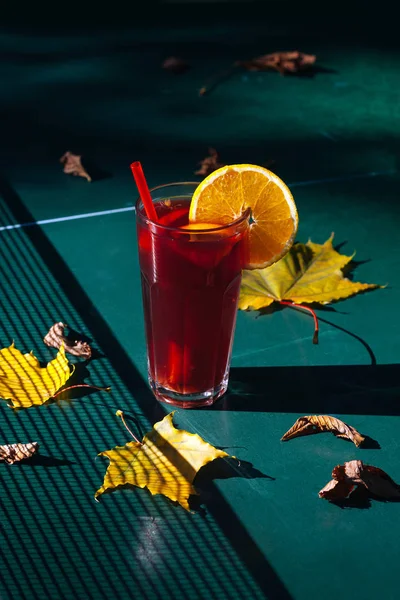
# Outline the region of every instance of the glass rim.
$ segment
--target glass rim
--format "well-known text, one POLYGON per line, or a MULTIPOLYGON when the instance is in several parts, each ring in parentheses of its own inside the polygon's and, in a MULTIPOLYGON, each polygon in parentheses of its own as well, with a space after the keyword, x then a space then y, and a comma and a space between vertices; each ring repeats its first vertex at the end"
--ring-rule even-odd
MULTIPOLYGON (((251 213, 251 209, 247 208, 238 218, 227 224, 221 225, 220 227, 199 229, 195 230, 196 235, 204 233, 217 233, 235 226, 239 225, 250 217, 251 213)), ((191 232, 188 230, 184 230, 178 227, 173 227, 159 223, 148 218, 146 214, 138 210, 139 203, 144 207, 142 200, 139 196, 135 204, 135 209, 136 215, 140 217, 145 223, 167 231, 178 231, 183 234, 191 232)), ((175 186, 179 186, 192 185, 197 187, 201 182, 187 181, 184 182, 173 182, 156 186, 149 189, 150 193, 167 188, 175 186)))

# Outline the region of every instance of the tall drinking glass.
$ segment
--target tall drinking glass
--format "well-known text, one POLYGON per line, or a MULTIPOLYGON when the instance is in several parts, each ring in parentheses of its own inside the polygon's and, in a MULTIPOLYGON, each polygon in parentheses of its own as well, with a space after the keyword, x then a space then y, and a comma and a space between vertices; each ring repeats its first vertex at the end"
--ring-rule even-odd
POLYGON ((242 269, 244 265, 249 213, 245 213, 233 223, 215 228, 196 224, 200 229, 186 229, 191 198, 198 183, 188 182, 168 184, 152 189, 151 193, 158 220, 157 224, 147 217, 142 201, 138 200, 136 205, 137 227, 147 348, 149 382, 154 395, 161 401, 184 408, 191 408, 212 405, 227 389, 242 269))

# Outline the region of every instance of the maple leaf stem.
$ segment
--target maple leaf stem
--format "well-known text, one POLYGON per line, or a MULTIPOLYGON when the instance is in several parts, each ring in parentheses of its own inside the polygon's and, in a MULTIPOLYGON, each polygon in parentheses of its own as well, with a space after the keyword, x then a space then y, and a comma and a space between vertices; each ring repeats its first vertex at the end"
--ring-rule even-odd
POLYGON ((304 310, 308 312, 313 316, 314 322, 314 327, 313 344, 318 344, 319 326, 318 318, 314 310, 311 308, 307 306, 301 304, 297 304, 289 301, 279 300, 281 301, 277 301, 282 305, 284 305, 289 306, 296 309, 300 309, 304 310))
POLYGON ((76 384, 59 390, 51 397, 55 398, 60 394, 66 391, 76 388, 89 388, 94 389, 100 391, 110 392, 111 388, 112 387, 105 387, 107 388, 99 387, 94 385, 86 384, 76 384))
POLYGON ((135 441, 141 445, 142 445, 142 442, 136 437, 128 426, 125 420, 123 411, 121 410, 117 410, 116 413, 116 415, 120 417, 125 427, 135 441))

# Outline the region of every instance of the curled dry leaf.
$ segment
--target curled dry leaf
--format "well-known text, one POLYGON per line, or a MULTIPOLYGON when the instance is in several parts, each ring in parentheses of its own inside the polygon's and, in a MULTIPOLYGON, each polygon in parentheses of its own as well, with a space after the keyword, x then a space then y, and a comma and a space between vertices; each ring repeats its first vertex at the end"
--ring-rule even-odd
POLYGON ((165 59, 162 65, 162 67, 166 70, 174 73, 179 74, 186 72, 189 68, 189 64, 182 59, 177 57, 172 56, 165 59))
POLYGON ((60 158, 60 162, 64 165, 63 171, 67 174, 71 174, 75 176, 79 176, 87 179, 90 183, 92 180, 90 176, 87 172, 83 166, 81 162, 81 156, 73 154, 69 150, 60 158))
POLYGON ((283 441, 287 441, 293 438, 306 435, 324 432, 331 432, 336 436, 353 442, 358 448, 366 439, 355 429, 337 418, 327 415, 301 416, 288 431, 284 435, 281 439, 283 441))
POLYGON ((379 468, 371 465, 366 465, 360 460, 347 461, 342 465, 338 465, 333 469, 332 476, 333 479, 319 492, 319 496, 332 501, 343 500, 349 496, 355 487, 363 487, 372 495, 388 500, 400 500, 400 487, 386 472, 379 468))
POLYGON ((3 461, 9 464, 13 464, 29 458, 38 450, 39 446, 38 442, 34 442, 30 443, 20 443, 5 445, 0 445, 0 461, 3 461))
POLYGON ((297 73, 311 68, 316 60, 316 56, 303 53, 296 50, 297 51, 275 52, 257 57, 251 60, 234 62, 229 68, 219 73, 207 82, 199 91, 199 95, 203 96, 211 91, 219 83, 231 75, 241 67, 249 71, 258 71, 275 70, 282 74, 287 73, 297 73))
POLYGON ((299 51, 285 51, 283 52, 275 52, 265 55, 257 57, 249 61, 238 61, 237 64, 250 71, 275 70, 282 74, 287 73, 296 73, 310 68, 316 62, 316 56, 303 53, 299 51))
POLYGON ((219 168, 225 166, 224 163, 219 162, 219 156, 217 152, 214 148, 208 148, 209 156, 206 157, 198 163, 200 165, 199 169, 193 172, 198 175, 206 176, 210 174, 219 168))
POLYGON ((58 322, 53 325, 43 339, 44 343, 49 347, 53 347, 58 349, 62 346, 64 346, 65 351, 75 356, 82 357, 90 360, 92 352, 91 348, 88 343, 80 340, 75 340, 70 337, 65 335, 65 329, 67 325, 61 322, 58 322))

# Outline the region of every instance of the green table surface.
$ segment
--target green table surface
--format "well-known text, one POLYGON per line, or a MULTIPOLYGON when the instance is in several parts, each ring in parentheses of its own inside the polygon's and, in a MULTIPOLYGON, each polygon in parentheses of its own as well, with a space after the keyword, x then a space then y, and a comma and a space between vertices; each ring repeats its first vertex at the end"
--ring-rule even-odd
POLYGON ((89 337, 100 355, 77 372, 87 383, 112 386, 112 394, 72 392, 49 405, 16 412, 0 402, 1 443, 39 441, 40 453, 35 462, 10 466, 1 462, 1 599, 193 598, 346 599, 398 599, 400 504, 372 500, 369 507, 339 507, 317 497, 335 465, 354 458, 378 466, 400 482, 400 360, 399 143, 399 51, 374 38, 372 19, 367 29, 334 34, 323 20, 319 28, 295 22, 286 15, 242 17, 238 8, 227 18, 190 20, 182 6, 179 18, 137 25, 133 22, 97 27, 10 28, 1 30, 0 243, 0 347, 14 342, 18 348, 48 362, 56 353, 41 342, 51 323, 62 320, 89 337), (137 193, 128 167, 132 160, 142 160, 150 185, 199 178, 193 173, 211 145, 226 163, 274 161, 272 168, 291 186, 300 214, 298 241, 324 242, 332 232, 343 253, 357 252, 354 280, 387 284, 386 288, 367 293, 320 310, 320 344, 312 345, 313 325, 309 315, 287 308, 266 313, 239 312, 228 394, 210 409, 176 410, 174 423, 237 456, 241 464, 218 461, 202 470, 195 482, 201 498, 201 509, 190 514, 161 496, 152 497, 146 490, 123 489, 94 500, 108 463, 96 454, 131 439, 114 412, 120 408, 136 418, 138 430, 146 431, 170 409, 156 402, 147 388, 145 348, 133 202, 137 193), (220 83, 207 97, 197 93, 207 79, 234 61, 292 47, 316 54, 321 70, 312 77, 282 77, 275 73, 238 73, 220 83), (328 434, 280 443, 280 436, 303 414, 334 414, 377 441, 380 447, 360 449, 328 434), (67 150, 81 154, 104 174, 92 183, 63 174, 58 158, 67 150), (160 68, 163 60, 170 55, 186 58, 192 67, 183 75, 174 75, 160 68))

